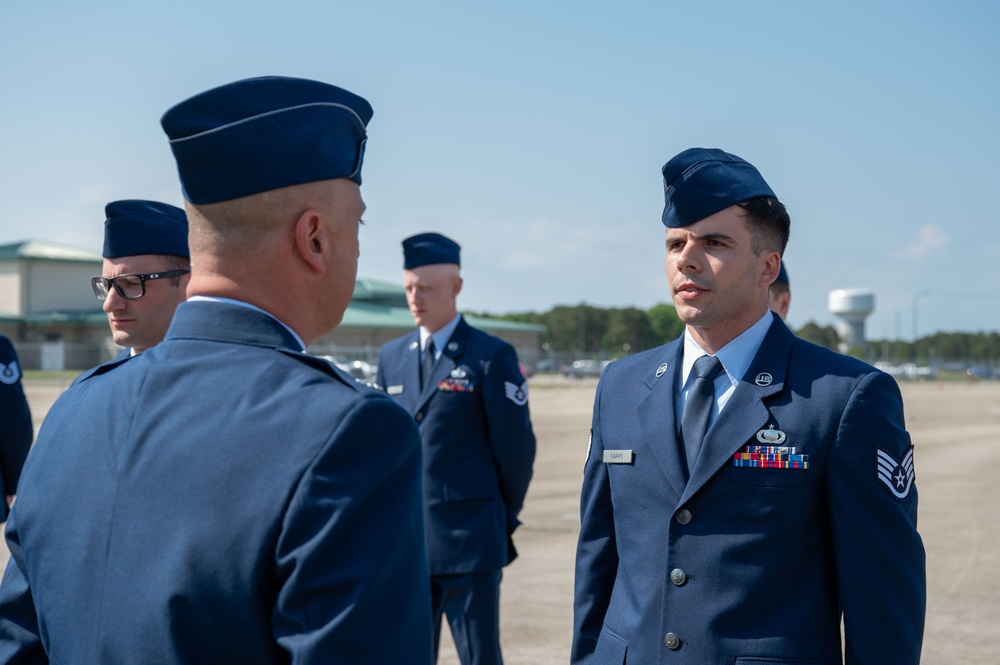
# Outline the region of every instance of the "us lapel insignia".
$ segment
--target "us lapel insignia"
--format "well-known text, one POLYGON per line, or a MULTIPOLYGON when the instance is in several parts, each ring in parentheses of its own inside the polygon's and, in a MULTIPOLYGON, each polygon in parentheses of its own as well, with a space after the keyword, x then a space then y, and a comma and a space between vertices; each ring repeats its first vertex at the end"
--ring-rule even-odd
POLYGON ((757 440, 767 445, 779 445, 786 440, 786 435, 783 431, 774 429, 774 425, 772 424, 766 429, 761 429, 756 436, 757 440))
POLYGON ((458 342, 452 341, 448 343, 447 348, 449 351, 454 352, 458 350, 459 346, 458 342))
POLYGON ((419 345, 417 341, 413 341, 408 347, 410 351, 417 349, 419 345))
POLYGON ((773 378, 771 374, 766 372, 762 372, 757 375, 755 379, 755 383, 759 386, 764 387, 769 385, 773 382, 773 378))
POLYGON ((901 461, 897 461, 891 454, 879 448, 876 448, 876 472, 878 480, 883 484, 895 498, 901 500, 906 499, 913 484, 915 476, 913 461, 913 445, 911 444, 901 461))
POLYGON ((519 406, 524 406, 527 402, 527 383, 526 381, 519 386, 508 381, 505 381, 504 384, 506 397, 516 405, 519 406))
POLYGON ((665 372, 667 371, 668 367, 667 363, 663 363, 657 368, 655 376, 658 378, 662 377, 665 372))

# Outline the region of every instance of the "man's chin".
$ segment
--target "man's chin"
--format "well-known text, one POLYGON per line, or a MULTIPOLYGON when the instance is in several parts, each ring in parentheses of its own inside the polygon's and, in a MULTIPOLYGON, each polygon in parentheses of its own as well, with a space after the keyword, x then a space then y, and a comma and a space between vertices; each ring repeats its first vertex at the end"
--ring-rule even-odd
POLYGON ((132 348, 136 346, 134 338, 129 334, 121 332, 116 332, 113 336, 113 341, 117 346, 125 348, 132 348))
POLYGON ((702 310, 687 303, 677 303, 675 300, 675 311, 679 319, 684 323, 688 325, 694 325, 705 316, 702 310))

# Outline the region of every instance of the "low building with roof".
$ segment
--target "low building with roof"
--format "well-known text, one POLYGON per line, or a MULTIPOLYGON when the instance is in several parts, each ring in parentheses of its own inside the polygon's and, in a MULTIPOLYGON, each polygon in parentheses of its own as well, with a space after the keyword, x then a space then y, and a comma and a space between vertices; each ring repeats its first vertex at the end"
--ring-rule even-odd
MULTIPOLYGON (((113 342, 105 314, 90 285, 90 278, 101 274, 103 261, 100 252, 36 240, 0 245, 0 332, 10 338, 17 349, 22 367, 28 369, 77 370, 89 368, 114 356, 120 350, 113 342)), ((310 345, 309 352, 348 361, 358 360, 374 364, 381 345, 412 330, 415 325, 409 311, 402 285, 362 278, 357 280, 352 300, 339 327, 310 345)), ((466 315, 470 324, 503 339, 514 346, 522 363, 533 364, 539 357, 544 326, 466 315)))

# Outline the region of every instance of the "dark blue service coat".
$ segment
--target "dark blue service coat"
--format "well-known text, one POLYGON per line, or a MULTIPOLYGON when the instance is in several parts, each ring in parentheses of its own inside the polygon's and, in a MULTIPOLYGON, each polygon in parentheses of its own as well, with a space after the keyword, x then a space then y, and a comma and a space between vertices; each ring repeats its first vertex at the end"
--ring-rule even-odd
POLYGON ((0 335, 0 522, 5 521, 8 510, 4 496, 16 494, 23 465, 31 447, 34 433, 30 409, 23 390, 21 369, 15 349, 7 337, 0 335))
POLYGON ((25 468, 21 491, 6 534, 12 555, 0 591, 0 662, 44 663, 400 663, 431 663, 431 619, 420 501, 420 451, 418 434, 410 416, 383 395, 322 361, 295 350, 292 336, 268 315, 232 304, 193 302, 180 305, 164 342, 121 365, 71 387, 51 408, 25 468))
POLYGON ((905 430, 901 397, 893 378, 866 365, 798 339, 776 318, 748 371, 708 433, 689 482, 679 452, 674 400, 682 354, 681 341, 610 364, 599 383, 594 408, 591 445, 585 468, 577 562, 572 663, 579 664, 811 663, 841 663, 840 611, 845 618, 846 664, 918 665, 925 612, 925 556, 916 528, 917 494, 913 482, 910 438, 905 430), (738 465, 750 446, 785 445, 806 458, 808 468, 770 468, 738 465))
POLYGON ((471 327, 462 318, 443 350, 430 380, 421 392, 419 377, 419 330, 385 344, 379 354, 377 383, 418 421, 423 450, 423 488, 428 557, 431 575, 497 571, 517 557, 512 538, 532 474, 535 446, 527 399, 527 383, 521 374, 514 349, 504 341, 471 327))

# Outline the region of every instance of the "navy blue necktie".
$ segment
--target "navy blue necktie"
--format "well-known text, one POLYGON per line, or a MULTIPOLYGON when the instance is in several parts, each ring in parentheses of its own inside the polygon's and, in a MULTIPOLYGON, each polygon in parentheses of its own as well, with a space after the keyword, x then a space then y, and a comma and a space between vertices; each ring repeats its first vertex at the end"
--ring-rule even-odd
POLYGON ((695 378, 689 391, 681 422, 681 431, 688 471, 693 469, 707 431, 714 398, 714 381, 723 368, 721 363, 715 356, 703 355, 695 361, 692 372, 695 378))
POLYGON ((426 386, 430 379, 435 362, 435 350, 433 338, 428 338, 423 354, 421 365, 421 374, 420 378, 421 386, 421 391, 426 386))

